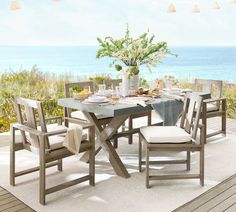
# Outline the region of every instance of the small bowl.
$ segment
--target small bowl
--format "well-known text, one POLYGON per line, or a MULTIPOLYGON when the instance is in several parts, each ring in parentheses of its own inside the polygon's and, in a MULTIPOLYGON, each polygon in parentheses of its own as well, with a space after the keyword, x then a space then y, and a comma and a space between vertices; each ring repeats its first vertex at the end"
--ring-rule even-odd
POLYGON ((92 93, 87 94, 73 93, 73 98, 78 100, 82 101, 88 98, 92 93))

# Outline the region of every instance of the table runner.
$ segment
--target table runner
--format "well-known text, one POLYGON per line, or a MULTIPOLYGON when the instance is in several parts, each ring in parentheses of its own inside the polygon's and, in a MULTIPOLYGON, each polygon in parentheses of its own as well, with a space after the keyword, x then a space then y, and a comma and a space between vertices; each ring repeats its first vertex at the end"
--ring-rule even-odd
POLYGON ((165 126, 175 126, 181 113, 183 109, 183 102, 179 100, 172 99, 166 98, 159 98, 151 103, 152 108, 159 113, 159 114, 163 120, 164 127, 165 126))

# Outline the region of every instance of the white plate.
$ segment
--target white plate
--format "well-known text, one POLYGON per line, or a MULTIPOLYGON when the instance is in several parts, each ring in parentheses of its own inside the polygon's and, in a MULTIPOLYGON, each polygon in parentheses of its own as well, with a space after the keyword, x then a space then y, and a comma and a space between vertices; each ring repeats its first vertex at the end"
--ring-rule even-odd
POLYGON ((87 99, 83 102, 88 103, 98 103, 99 104, 103 103, 107 103, 110 101, 108 99, 102 100, 104 101, 93 99, 87 99))
POLYGON ((109 100, 107 98, 103 96, 98 96, 94 95, 89 97, 88 96, 88 100, 91 102, 103 102, 109 100))

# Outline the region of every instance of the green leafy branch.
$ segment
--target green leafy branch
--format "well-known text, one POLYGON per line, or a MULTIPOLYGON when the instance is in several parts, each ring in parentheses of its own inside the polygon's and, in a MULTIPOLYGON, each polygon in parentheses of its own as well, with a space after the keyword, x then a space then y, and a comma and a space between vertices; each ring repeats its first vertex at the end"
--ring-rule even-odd
MULTIPOLYGON (((148 32, 144 33, 135 39, 131 37, 128 24, 126 30, 124 37, 119 39, 115 39, 111 37, 105 37, 104 41, 100 38, 97 38, 100 47, 96 55, 97 58, 108 57, 114 58, 110 66, 114 65, 118 61, 120 61, 127 66, 133 66, 138 67, 130 75, 138 74, 139 70, 139 66, 143 65, 147 66, 150 71, 156 64, 160 63, 165 56, 169 54, 174 55, 170 51, 168 47, 166 42, 160 41, 162 42, 154 42, 155 35, 148 36, 148 32)), ((123 68, 117 69, 119 72, 123 68)))

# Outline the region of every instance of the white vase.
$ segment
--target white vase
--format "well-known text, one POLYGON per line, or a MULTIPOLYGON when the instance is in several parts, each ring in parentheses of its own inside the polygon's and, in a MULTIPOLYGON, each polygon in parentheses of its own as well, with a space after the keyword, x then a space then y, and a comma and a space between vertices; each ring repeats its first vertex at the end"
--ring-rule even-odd
POLYGON ((130 77, 130 85, 129 90, 136 91, 138 90, 139 86, 139 75, 134 75, 130 77))
POLYGON ((123 73, 122 78, 122 89, 121 94, 124 98, 125 97, 129 95, 129 91, 130 85, 129 87, 130 83, 130 79, 129 79, 127 74, 125 73, 123 73))

